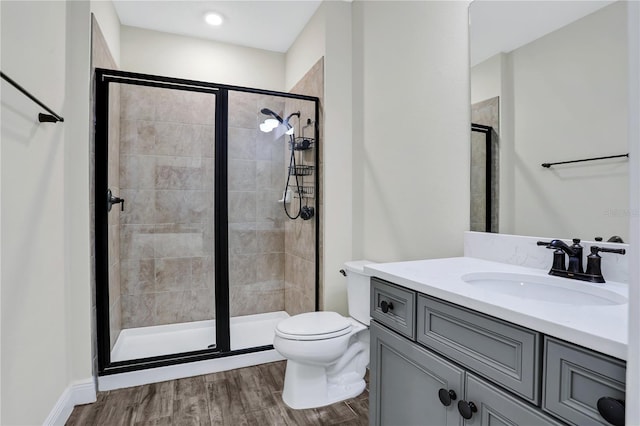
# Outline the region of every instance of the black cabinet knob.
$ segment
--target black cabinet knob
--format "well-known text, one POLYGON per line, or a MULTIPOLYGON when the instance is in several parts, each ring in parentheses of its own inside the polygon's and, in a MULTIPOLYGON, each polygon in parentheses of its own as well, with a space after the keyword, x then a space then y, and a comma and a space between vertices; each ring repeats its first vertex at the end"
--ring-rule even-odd
POLYGON ((456 400, 457 396, 454 390, 447 390, 443 388, 441 388, 440 390, 439 388, 438 396, 440 401, 444 406, 448 406, 451 404, 452 400, 456 400))
POLYGON ((598 411, 603 418, 608 422, 613 425, 618 426, 625 426, 625 402, 621 400, 616 399, 609 397, 601 397, 597 402, 597 407, 598 411))
POLYGON ((393 310, 393 306, 392 302, 390 302, 382 301, 380 304, 381 309, 383 313, 388 313, 389 310, 393 310))
POLYGON ((467 402, 463 400, 462 400, 458 402, 458 410, 461 416, 465 419, 471 419, 473 413, 477 412, 477 408, 475 404, 472 402, 467 402))

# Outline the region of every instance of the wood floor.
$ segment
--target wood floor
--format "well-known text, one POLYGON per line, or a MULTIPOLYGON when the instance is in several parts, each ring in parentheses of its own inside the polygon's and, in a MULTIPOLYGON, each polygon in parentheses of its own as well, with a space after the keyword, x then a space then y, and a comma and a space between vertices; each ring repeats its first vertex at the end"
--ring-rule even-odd
POLYGON ((127 425, 227 425, 232 426, 255 425, 265 426, 276 425, 368 425, 368 389, 356 398, 321 408, 304 410, 292 410, 283 403, 281 396, 286 362, 283 361, 200 376, 105 392, 99 392, 95 403, 75 407, 66 425, 102 425, 106 426, 127 425))

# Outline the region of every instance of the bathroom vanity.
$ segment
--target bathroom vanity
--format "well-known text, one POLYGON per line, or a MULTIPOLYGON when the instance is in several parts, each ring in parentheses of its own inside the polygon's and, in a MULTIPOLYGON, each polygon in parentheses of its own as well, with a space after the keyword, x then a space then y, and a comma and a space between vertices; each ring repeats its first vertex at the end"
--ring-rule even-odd
POLYGON ((544 271, 470 258, 454 258, 423 261, 377 264, 366 268, 372 275, 371 292, 370 425, 442 425, 517 424, 521 425, 592 424, 623 424, 625 391, 626 325, 626 285, 617 283, 599 285, 580 283, 575 286, 570 280, 547 277, 544 271), (601 404, 609 423, 598 411, 598 400, 601 404))

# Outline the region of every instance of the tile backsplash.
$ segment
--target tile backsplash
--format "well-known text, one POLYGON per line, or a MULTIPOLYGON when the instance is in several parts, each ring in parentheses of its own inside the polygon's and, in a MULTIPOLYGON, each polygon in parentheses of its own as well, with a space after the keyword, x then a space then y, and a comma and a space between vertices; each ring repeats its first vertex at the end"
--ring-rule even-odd
MULTIPOLYGON (((464 256, 533 268, 547 270, 551 268, 553 257, 553 251, 537 245, 537 241, 549 241, 553 238, 545 237, 534 237, 467 231, 464 238, 464 256)), ((592 245, 609 248, 623 248, 627 250, 627 255, 622 255, 607 253, 602 253, 602 272, 606 280, 625 283, 629 283, 628 251, 629 245, 612 243, 589 241, 581 241, 585 258, 584 263, 586 267, 586 257, 592 245)), ((562 240, 571 245, 571 240, 562 240)))

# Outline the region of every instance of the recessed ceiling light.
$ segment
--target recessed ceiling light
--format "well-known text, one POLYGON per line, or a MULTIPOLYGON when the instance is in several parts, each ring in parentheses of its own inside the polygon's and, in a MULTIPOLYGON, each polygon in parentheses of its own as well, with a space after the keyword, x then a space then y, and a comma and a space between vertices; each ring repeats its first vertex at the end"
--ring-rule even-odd
POLYGON ((206 22, 210 25, 214 26, 218 26, 222 24, 224 20, 224 18, 219 13, 211 12, 210 12, 205 14, 204 18, 206 22))

